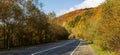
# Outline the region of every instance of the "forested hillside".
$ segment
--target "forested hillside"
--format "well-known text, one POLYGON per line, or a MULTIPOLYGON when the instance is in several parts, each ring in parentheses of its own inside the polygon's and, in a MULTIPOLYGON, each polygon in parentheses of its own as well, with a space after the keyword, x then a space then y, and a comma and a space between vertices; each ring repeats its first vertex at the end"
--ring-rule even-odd
MULTIPOLYGON (((38 3, 33 4, 32 0, 24 1, 26 0, 0 0, 0 48, 6 48, 10 49, 9 48, 25 46, 31 45, 42 44, 42 43, 55 42, 55 41, 68 39, 68 34, 67 30, 63 27, 52 22, 51 17, 50 17, 44 13, 41 9, 38 9, 38 7, 34 5, 38 3)), ((36 1, 38 0, 34 0, 36 1)))
POLYGON ((67 23, 74 19, 76 16, 83 14, 86 10, 91 9, 93 8, 85 8, 87 9, 82 9, 70 12, 59 17, 57 18, 59 19, 55 19, 56 23, 59 24, 63 24, 65 21, 67 23))
POLYGON ((96 45, 97 46, 98 46, 103 50, 108 51, 108 53, 110 53, 114 52, 115 54, 116 55, 120 55, 120 0, 107 0, 106 2, 99 6, 95 8, 92 8, 83 10, 79 10, 68 13, 59 17, 58 16, 58 20, 57 18, 56 21, 59 25, 59 23, 69 31, 69 33, 71 33, 69 37, 70 38, 83 39, 89 42, 90 43, 92 43, 96 45))

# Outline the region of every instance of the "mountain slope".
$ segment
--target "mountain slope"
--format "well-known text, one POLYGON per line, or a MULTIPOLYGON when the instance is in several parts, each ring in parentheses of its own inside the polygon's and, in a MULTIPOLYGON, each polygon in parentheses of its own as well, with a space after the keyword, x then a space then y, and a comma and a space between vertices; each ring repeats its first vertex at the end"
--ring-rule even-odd
POLYGON ((63 15, 59 17, 57 17, 59 18, 55 20, 57 24, 59 24, 63 26, 71 33, 70 37, 74 37, 78 38, 80 37, 77 37, 81 35, 80 31, 81 33, 81 29, 82 30, 91 25, 92 25, 92 27, 96 25, 98 20, 101 18, 101 11, 102 7, 101 6, 94 8, 90 8, 79 10, 73 11, 64 15, 63 15))
POLYGON ((62 24, 64 22, 69 22, 75 18, 77 16, 83 14, 86 10, 91 9, 93 8, 86 8, 88 9, 83 9, 70 12, 63 15, 59 17, 55 20, 58 24, 62 24))
MULTIPOLYGON (((81 10, 77 10, 66 14, 59 17, 57 17, 59 18, 55 20, 56 22, 57 23, 63 26, 64 27, 71 33, 69 37, 70 38, 83 39, 89 42, 90 43, 94 43, 95 45, 100 47, 101 49, 107 51, 105 52, 109 52, 109 54, 107 55, 110 55, 112 52, 116 54, 111 54, 114 55, 120 55, 120 45, 119 47, 120 43, 120 0, 107 0, 106 2, 99 6, 95 8, 81 10)), ((98 55, 100 55, 99 53, 98 55)))

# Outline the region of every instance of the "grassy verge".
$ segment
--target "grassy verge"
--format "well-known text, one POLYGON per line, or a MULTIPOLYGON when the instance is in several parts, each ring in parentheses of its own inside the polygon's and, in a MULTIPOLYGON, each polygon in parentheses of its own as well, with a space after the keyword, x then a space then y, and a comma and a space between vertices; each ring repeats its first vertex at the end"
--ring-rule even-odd
POLYGON ((98 55, 116 55, 113 53, 111 53, 107 51, 103 51, 102 49, 98 47, 93 44, 90 44, 90 45, 96 53, 98 55))

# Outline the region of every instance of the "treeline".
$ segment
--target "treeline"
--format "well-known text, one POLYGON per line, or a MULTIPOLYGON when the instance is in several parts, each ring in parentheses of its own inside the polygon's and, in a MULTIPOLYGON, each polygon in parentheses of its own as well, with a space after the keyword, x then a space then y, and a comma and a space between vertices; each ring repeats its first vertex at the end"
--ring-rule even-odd
POLYGON ((30 45, 42 44, 43 43, 53 42, 55 41, 68 39, 68 35, 69 35, 65 28, 62 27, 54 23, 48 15, 47 15, 36 6, 33 2, 34 1, 28 0, 29 1, 21 0, 1 0, 0 3, 0 48, 7 48, 18 47, 30 45))
POLYGON ((98 45, 104 50, 109 50, 109 52, 116 52, 116 55, 120 55, 120 0, 107 0, 107 2, 105 2, 102 6, 103 10, 102 8, 102 14, 101 12, 102 19, 101 19, 98 27, 97 32, 98 37, 95 37, 99 40, 95 41, 97 45, 98 45))
MULTIPOLYGON (((73 17, 75 18, 71 21, 67 23, 63 23, 66 29, 71 32, 70 36, 69 36, 70 38, 83 39, 89 42, 90 43, 92 43, 101 48, 102 50, 107 52, 112 55, 111 53, 115 53, 115 55, 120 55, 120 0, 105 0, 107 1, 98 7, 86 10, 83 10, 84 13, 79 14, 79 12, 77 16, 75 15, 77 17, 73 17)), ((67 14, 68 16, 71 14, 67 14)))

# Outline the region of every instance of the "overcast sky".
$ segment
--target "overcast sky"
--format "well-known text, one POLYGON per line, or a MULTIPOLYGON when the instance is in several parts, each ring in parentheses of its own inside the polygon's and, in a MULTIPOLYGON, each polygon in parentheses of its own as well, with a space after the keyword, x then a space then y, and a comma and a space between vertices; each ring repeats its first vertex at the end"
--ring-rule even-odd
POLYGON ((75 10, 87 8, 96 7, 102 3, 106 1, 104 0, 40 0, 44 5, 43 9, 45 13, 50 13, 48 12, 54 11, 57 15, 58 16, 63 15, 64 14, 75 10))

